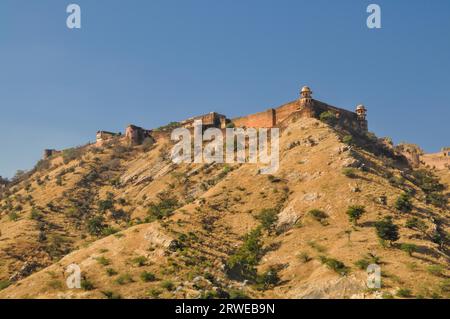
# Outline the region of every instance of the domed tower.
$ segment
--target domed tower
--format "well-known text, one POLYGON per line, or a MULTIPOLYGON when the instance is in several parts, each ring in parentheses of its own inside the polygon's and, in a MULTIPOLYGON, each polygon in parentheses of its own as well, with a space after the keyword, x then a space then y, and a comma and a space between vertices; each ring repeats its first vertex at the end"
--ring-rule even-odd
POLYGON ((311 106, 312 104, 312 93, 311 89, 307 86, 303 86, 300 92, 300 104, 302 107, 307 106, 311 106))
POLYGON ((361 130, 367 132, 368 130, 367 114, 367 110, 364 105, 361 104, 356 107, 356 109, 357 119, 361 130))

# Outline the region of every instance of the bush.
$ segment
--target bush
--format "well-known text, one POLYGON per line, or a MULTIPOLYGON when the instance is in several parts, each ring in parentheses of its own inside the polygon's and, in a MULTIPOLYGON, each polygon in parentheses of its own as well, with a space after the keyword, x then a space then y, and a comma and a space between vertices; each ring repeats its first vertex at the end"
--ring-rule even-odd
POLYGON ((112 199, 111 198, 107 198, 109 199, 99 201, 98 206, 99 211, 100 213, 104 213, 109 210, 113 208, 114 207, 114 203, 112 199))
POLYGON ((398 290, 396 294, 399 297, 404 298, 408 298, 412 297, 412 291, 410 289, 404 288, 402 288, 398 290))
POLYGON ((246 235, 243 245, 238 249, 238 251, 229 257, 226 263, 226 268, 227 274, 231 277, 243 278, 253 280, 256 276, 256 269, 255 267, 257 264, 261 255, 262 245, 260 237, 261 237, 261 231, 259 227, 246 235))
POLYGON ((356 205, 354 206, 350 206, 347 211, 347 215, 349 216, 350 223, 351 222, 356 226, 358 221, 362 216, 365 212, 365 208, 364 206, 356 205))
POLYGON ((173 282, 169 280, 166 280, 162 282, 161 285, 162 288, 167 290, 169 291, 173 291, 175 287, 174 283, 173 282))
POLYGON ((136 266, 138 267, 142 267, 146 265, 147 261, 147 258, 143 256, 139 256, 132 259, 132 263, 136 266))
POLYGON ((379 257, 371 253, 368 253, 365 257, 355 262, 355 264, 358 268, 362 270, 366 270, 369 265, 374 264, 381 264, 381 261, 379 257))
POLYGON ((94 289, 94 284, 86 278, 85 278, 81 280, 81 288, 84 290, 89 291, 94 289))
POLYGON ((347 136, 344 136, 342 140, 343 142, 344 143, 349 145, 353 145, 354 143, 354 141, 353 136, 349 135, 345 135, 347 136))
POLYGON ((321 263, 325 265, 329 268, 333 270, 339 274, 343 276, 349 273, 349 268, 345 266, 346 265, 342 262, 338 260, 324 256, 319 256, 321 263))
POLYGON ((433 193, 426 194, 426 196, 425 200, 427 204, 430 204, 436 206, 436 207, 445 208, 447 207, 448 201, 447 197, 443 194, 442 193, 432 192, 433 193))
POLYGON ((308 212, 308 213, 313 219, 323 224, 325 223, 325 221, 329 216, 324 212, 318 209, 313 209, 308 212))
POLYGON ((403 243, 400 248, 404 251, 408 253, 409 256, 412 256, 413 253, 417 251, 418 247, 415 244, 403 243))
POLYGON ((353 178, 357 177, 356 170, 353 168, 345 168, 343 169, 342 170, 342 174, 347 177, 352 178, 353 178))
POLYGON ((141 281, 142 280, 144 282, 149 282, 154 281, 156 280, 156 276, 153 273, 145 271, 140 274, 141 281))
POLYGON ((103 266, 107 266, 110 265, 111 262, 110 259, 107 258, 103 256, 101 256, 96 259, 99 264, 103 266))
POLYGON ((312 260, 312 258, 307 254, 309 253, 303 252, 299 254, 298 258, 304 263, 306 263, 312 260))
POLYGON ((392 217, 389 216, 375 223, 376 232, 378 236, 381 240, 386 240, 390 242, 391 244, 399 239, 398 226, 392 223, 392 217))
POLYGON ((42 220, 43 216, 41 211, 36 208, 32 208, 30 215, 30 219, 38 221, 42 220))
POLYGON ((123 285, 125 284, 134 282, 134 281, 131 275, 127 273, 120 276, 115 280, 115 283, 119 285, 123 285))
POLYGON ((14 222, 18 220, 19 219, 19 215, 15 212, 10 212, 8 215, 8 217, 10 221, 14 221, 14 222))
POLYGON ((102 234, 103 229, 106 227, 104 223, 104 218, 101 216, 97 216, 88 220, 87 227, 88 232, 92 235, 94 236, 98 236, 101 234, 102 234))
POLYGON ((154 203, 150 204, 148 212, 149 216, 160 220, 173 214, 174 211, 180 207, 180 205, 177 199, 172 197, 168 197, 168 198, 163 199, 157 204, 154 203))
POLYGON ((440 265, 432 265, 428 267, 427 270, 430 274, 437 276, 443 276, 444 274, 444 267, 443 267, 440 265))
POLYGON ((421 219, 420 221, 417 217, 413 217, 406 220, 405 227, 422 231, 426 231, 428 227, 426 225, 421 219))
POLYGON ((321 121, 330 125, 334 125, 337 123, 337 119, 335 114, 334 113, 330 111, 326 111, 326 112, 321 113, 319 118, 320 118, 321 121))
POLYGON ((278 275, 278 271, 275 267, 270 267, 266 272, 261 275, 258 275, 256 281, 258 285, 261 289, 266 290, 275 286, 280 282, 280 279, 278 275))
POLYGON ((250 299, 242 290, 234 289, 233 289, 229 291, 229 299, 233 299, 237 300, 242 299, 250 299))
POLYGON ((395 208, 400 211, 405 213, 413 211, 412 210, 412 205, 410 200, 410 196, 406 194, 401 194, 397 199, 395 203, 395 208))
POLYGON ((261 226, 265 229, 270 231, 275 223, 277 222, 278 218, 277 214, 278 212, 274 209, 264 209, 258 214, 257 219, 261 222, 261 226))
POLYGON ((119 294, 112 291, 102 291, 102 294, 108 299, 122 299, 122 296, 119 294))
POLYGON ((106 269, 106 271, 107 275, 111 277, 117 275, 118 273, 117 271, 112 268, 110 268, 106 269))
POLYGON ((5 289, 10 286, 11 283, 9 281, 5 280, 1 280, 0 283, 0 291, 5 289))
POLYGON ((62 153, 64 164, 68 164, 70 161, 81 158, 84 153, 85 152, 81 149, 83 148, 69 148, 71 149, 64 150, 62 153))

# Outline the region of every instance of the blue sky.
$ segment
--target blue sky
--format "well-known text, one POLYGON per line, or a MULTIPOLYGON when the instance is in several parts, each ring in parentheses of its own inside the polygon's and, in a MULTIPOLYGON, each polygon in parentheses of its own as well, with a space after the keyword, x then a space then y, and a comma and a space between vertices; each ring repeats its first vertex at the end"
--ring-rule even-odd
POLYGON ((364 103, 369 111, 369 129, 379 136, 391 136, 395 142, 406 141, 417 143, 431 153, 449 144, 450 90, 450 0, 421 1, 301 0, 137 0, 131 1, 93 0, 0 0, 0 175, 11 177, 17 169, 30 169, 41 156, 44 148, 65 148, 93 141, 97 130, 123 131, 127 124, 132 123, 149 128, 215 110, 231 117, 263 110, 296 99, 301 85, 309 85, 315 93, 315 98, 337 106, 353 109, 358 103, 364 103), (82 11, 82 30, 69 30, 66 26, 66 6, 71 3, 80 4, 82 11), (366 9, 369 3, 378 3, 382 9, 382 30, 368 30, 366 9))

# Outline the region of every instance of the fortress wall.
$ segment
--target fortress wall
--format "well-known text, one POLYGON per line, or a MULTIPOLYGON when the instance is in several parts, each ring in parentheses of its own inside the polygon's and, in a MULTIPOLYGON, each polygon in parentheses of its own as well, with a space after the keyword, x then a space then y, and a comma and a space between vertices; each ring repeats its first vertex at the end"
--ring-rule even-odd
POLYGON ((276 114, 274 109, 269 109, 269 110, 262 112, 238 118, 232 120, 232 123, 237 127, 241 127, 264 128, 262 127, 270 128, 275 126, 276 122, 276 114))
POLYGON ((437 153, 435 154, 426 154, 420 157, 421 162, 422 162, 426 165, 431 167, 432 168, 441 169, 445 169, 450 166, 450 157, 446 156, 443 156, 442 153, 437 153))
POLYGON ((279 107, 279 108, 276 109, 276 122, 279 123, 283 121, 290 116, 290 115, 298 110, 300 106, 298 102, 299 101, 294 101, 279 107))

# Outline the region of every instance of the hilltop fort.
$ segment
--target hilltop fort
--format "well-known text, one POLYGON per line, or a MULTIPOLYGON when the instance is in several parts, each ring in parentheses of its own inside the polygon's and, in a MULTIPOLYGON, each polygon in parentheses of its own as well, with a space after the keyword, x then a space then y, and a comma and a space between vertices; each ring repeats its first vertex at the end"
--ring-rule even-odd
MULTIPOLYGON (((225 115, 213 112, 189 118, 155 130, 147 129, 131 124, 127 127, 124 134, 105 131, 97 131, 95 146, 101 146, 112 139, 119 138, 131 145, 140 145, 147 139, 154 141, 160 135, 172 128, 179 127, 192 128, 196 120, 201 120, 204 129, 213 127, 223 129, 235 127, 242 128, 264 128, 281 127, 285 121, 292 117, 303 118, 315 118, 332 120, 333 124, 358 135, 364 135, 368 133, 367 109, 363 104, 357 105, 354 111, 336 107, 313 98, 313 92, 307 85, 301 88, 299 97, 295 100, 274 108, 270 108, 264 111, 235 118, 229 118, 225 115)), ((413 144, 402 144, 394 148, 396 152, 404 157, 412 166, 417 167, 423 165, 439 169, 450 167, 450 148, 443 148, 441 152, 434 154, 424 154, 420 148, 413 144)), ((47 148, 44 152, 44 160, 59 153, 59 151, 47 148)))

